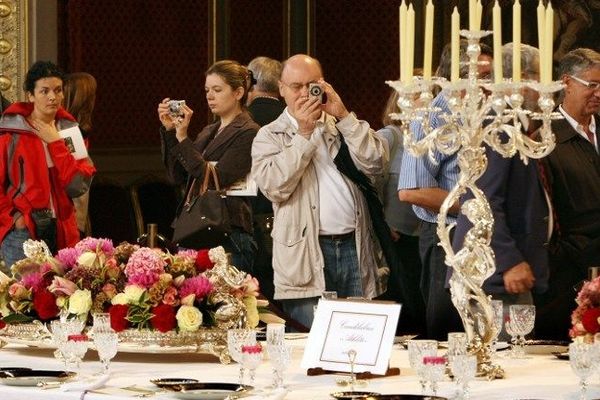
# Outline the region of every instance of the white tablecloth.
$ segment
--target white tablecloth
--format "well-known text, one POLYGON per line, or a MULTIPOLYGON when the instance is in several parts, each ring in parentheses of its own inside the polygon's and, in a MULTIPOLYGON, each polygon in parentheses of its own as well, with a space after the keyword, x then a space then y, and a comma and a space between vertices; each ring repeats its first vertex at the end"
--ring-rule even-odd
MULTIPOLYGON (((506 378, 492 381, 478 380, 471 383, 471 399, 578 399, 578 380, 571 370, 568 361, 559 360, 550 355, 535 355, 523 360, 499 359, 506 372, 506 378)), ((222 365, 214 357, 198 354, 130 354, 120 353, 111 364, 112 375, 106 386, 120 388, 134 385, 141 388, 153 389, 148 379, 162 377, 194 378, 204 382, 237 382, 238 368, 236 364, 222 365)), ((299 368, 303 349, 302 341, 291 341, 294 347, 292 364, 284 377, 290 391, 285 398, 291 400, 331 399, 328 393, 349 389, 335 386, 336 375, 308 376, 299 368)), ((365 388, 355 389, 384 393, 420 393, 420 386, 414 372, 410 369, 407 357, 407 351, 395 344, 391 365, 401 369, 400 376, 372 379, 365 388)), ((46 369, 61 369, 61 363, 54 359, 51 350, 34 349, 16 345, 9 345, 0 350, 0 367, 16 366, 46 369)), ((81 392, 63 392, 56 388, 43 390, 38 388, 5 386, 0 384, 0 400, 71 399, 80 399, 81 392)), ((271 369, 267 360, 256 371, 256 388, 263 388, 271 383, 271 369)), ((82 374, 92 374, 100 370, 100 364, 94 351, 89 351, 82 365, 82 374)), ((447 379, 440 383, 439 396, 452 397, 456 390, 454 383, 447 379)), ((130 395, 108 395, 89 393, 85 395, 85 399, 134 399, 135 392, 130 395)), ((600 398, 599 378, 596 374, 591 380, 588 399, 600 398)), ((151 398, 172 399, 172 395, 160 393, 151 398)))

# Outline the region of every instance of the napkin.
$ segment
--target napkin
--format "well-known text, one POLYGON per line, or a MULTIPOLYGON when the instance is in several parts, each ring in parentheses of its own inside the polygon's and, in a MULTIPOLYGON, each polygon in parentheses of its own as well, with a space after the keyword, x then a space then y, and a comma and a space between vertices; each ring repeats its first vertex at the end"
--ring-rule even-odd
POLYGON ((94 390, 103 387, 110 378, 110 374, 103 374, 101 375, 94 375, 82 378, 75 381, 69 382, 61 385, 60 390, 63 391, 85 391, 94 390))

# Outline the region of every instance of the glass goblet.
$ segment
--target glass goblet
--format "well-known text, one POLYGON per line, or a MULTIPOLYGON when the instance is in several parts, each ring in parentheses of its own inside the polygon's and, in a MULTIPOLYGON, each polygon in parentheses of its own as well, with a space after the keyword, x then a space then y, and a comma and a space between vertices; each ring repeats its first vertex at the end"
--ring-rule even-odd
POLYGON ((449 332, 448 335, 448 343, 447 358, 449 363, 451 363, 454 356, 468 353, 467 352, 467 343, 468 345, 466 333, 462 332, 449 332))
POLYGON ((244 376, 244 366, 242 363, 242 346, 249 345, 256 345, 256 331, 252 329, 231 329, 227 331, 227 336, 228 350, 231 358, 239 364, 239 384, 242 385, 244 376))
POLYGON ((586 400, 587 380, 593 373, 595 368, 595 355, 591 344, 575 342, 570 344, 569 345, 569 357, 571 369, 580 378, 580 400, 586 400))
POLYGON ((64 348, 65 356, 68 362, 75 364, 75 371, 79 374, 81 362, 85 355, 88 349, 88 339, 87 335, 79 334, 72 334, 67 337, 67 340, 64 348))
POLYGON ((509 357, 514 358, 519 358, 518 354, 517 341, 518 339, 516 330, 514 328, 514 324, 511 322, 510 317, 506 317, 504 324, 504 326, 506 333, 512 338, 510 339, 511 347, 509 357))
POLYGON ((428 356, 437 356, 438 341, 434 340, 409 340, 408 342, 409 362, 412 369, 416 372, 419 377, 419 381, 421 385, 422 393, 424 393, 426 388, 426 383, 427 381, 424 374, 423 362, 423 357, 428 356))
POLYGON ((477 358, 475 355, 465 354, 454 356, 450 364, 451 371, 455 378, 458 388, 458 394, 457 399, 469 399, 469 393, 468 386, 469 382, 475 378, 477 370, 477 358))
POLYGON ((504 317, 503 306, 503 300, 491 300, 491 304, 493 316, 492 324, 496 330, 496 333, 492 342, 492 349, 495 354, 497 346, 499 337, 502 330, 503 321, 504 317))
POLYGON ((270 344, 267 344, 267 351, 269 358, 271 364, 273 368, 273 388, 275 389, 284 388, 283 379, 283 373, 287 368, 291 360, 291 346, 284 343, 274 345, 270 344))
POLYGON ((50 328, 53 342, 57 349, 53 355, 64 363, 64 367, 66 370, 68 361, 65 349, 67 338, 71 335, 80 334, 83 329, 83 323, 77 319, 62 320, 54 320, 50 322, 50 328))
POLYGON ((109 331, 109 332, 114 330, 111 328, 110 317, 110 313, 93 313, 93 321, 92 332, 109 331))
POLYGON ((263 357, 262 346, 259 344, 252 345, 243 345, 241 349, 242 353, 242 363, 243 367, 249 370, 250 380, 250 386, 254 386, 255 376, 255 371, 262 361, 263 357))
POLYGON ((266 330, 266 343, 269 345, 280 345, 284 342, 285 334, 285 324, 279 323, 268 323, 266 330))
POLYGON ((517 335, 517 342, 519 349, 518 354, 519 358, 523 358, 525 354, 524 350, 525 340, 525 335, 529 334, 533 329, 535 321, 535 305, 510 305, 509 310, 511 325, 517 335))
POLYGON ((96 349, 98 353, 99 358, 102 364, 102 373, 107 375, 109 371, 110 361, 117 354, 118 348, 118 336, 116 332, 104 331, 94 331, 93 341, 96 349))
POLYGON ((437 356, 424 356, 422 361, 424 370, 424 375, 427 381, 429 381, 432 392, 433 397, 437 397, 438 382, 442 380, 444 376, 446 367, 446 358, 437 356))

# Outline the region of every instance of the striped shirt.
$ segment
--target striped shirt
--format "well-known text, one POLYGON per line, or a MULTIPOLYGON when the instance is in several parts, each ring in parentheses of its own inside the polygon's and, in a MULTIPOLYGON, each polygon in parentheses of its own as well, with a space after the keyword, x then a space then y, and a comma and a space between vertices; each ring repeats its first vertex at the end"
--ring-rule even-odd
MULTIPOLYGON (((399 180, 398 189, 434 188, 438 187, 447 191, 451 190, 457 182, 459 174, 459 170, 456 154, 447 155, 435 150, 434 157, 437 163, 432 163, 427 154, 420 157, 413 156, 410 152, 406 152, 403 157, 399 180)), ((432 130, 446 124, 443 114, 449 114, 450 110, 444 92, 441 92, 432 102, 432 106, 440 108, 440 111, 430 114, 429 121, 432 130)), ((421 220, 432 223, 437 223, 437 213, 427 209, 413 205, 413 209, 415 213, 421 220)), ((410 129, 413 134, 415 141, 421 140, 425 135, 421 124, 414 120, 410 125, 410 129)), ((447 223, 454 222, 457 218, 448 214, 447 223)))

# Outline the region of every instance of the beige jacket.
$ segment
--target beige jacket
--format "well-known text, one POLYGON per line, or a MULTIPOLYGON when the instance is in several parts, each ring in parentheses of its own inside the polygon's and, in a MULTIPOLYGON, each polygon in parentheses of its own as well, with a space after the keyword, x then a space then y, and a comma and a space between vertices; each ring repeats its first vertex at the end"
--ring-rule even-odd
MULTIPOLYGON (((273 202, 274 220, 272 234, 275 299, 303 298, 320 296, 325 289, 324 262, 318 241, 319 229, 319 201, 317 175, 312 160, 317 147, 299 134, 285 111, 278 119, 260 129, 252 145, 252 175, 265 196, 273 202)), ((343 135, 353 159, 358 168, 369 177, 381 174, 388 153, 383 141, 365 121, 361 121, 352 113, 337 123, 337 127, 343 135)), ((381 293, 377 284, 377 265, 375 257, 376 239, 372 230, 366 202, 359 188, 350 180, 344 177, 353 196, 356 207, 356 245, 362 278, 364 297, 374 297, 381 293)), ((325 114, 323 136, 328 146, 330 155, 334 158, 341 146, 335 118, 325 114)))

